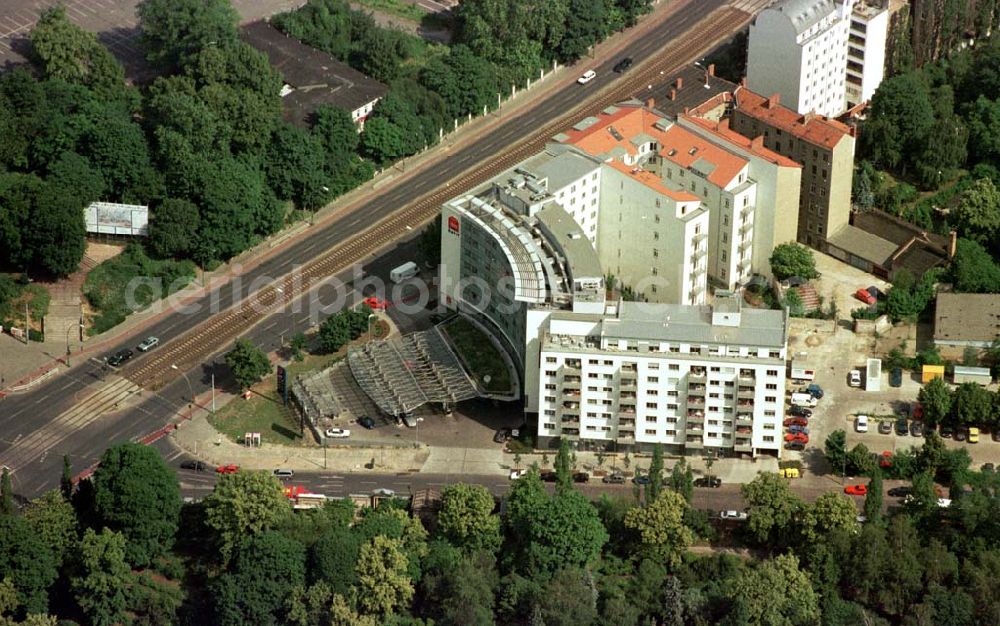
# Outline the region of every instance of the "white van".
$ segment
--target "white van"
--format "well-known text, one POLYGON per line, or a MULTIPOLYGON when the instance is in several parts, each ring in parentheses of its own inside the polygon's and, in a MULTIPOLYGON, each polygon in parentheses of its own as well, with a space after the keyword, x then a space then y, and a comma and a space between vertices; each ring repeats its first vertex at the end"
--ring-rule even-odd
POLYGON ((813 407, 817 406, 817 400, 810 393, 792 393, 790 401, 791 404, 803 407, 813 407))
POLYGON ((414 262, 410 261, 395 268, 390 272, 390 280, 396 284, 409 279, 417 275, 418 271, 418 265, 414 262))

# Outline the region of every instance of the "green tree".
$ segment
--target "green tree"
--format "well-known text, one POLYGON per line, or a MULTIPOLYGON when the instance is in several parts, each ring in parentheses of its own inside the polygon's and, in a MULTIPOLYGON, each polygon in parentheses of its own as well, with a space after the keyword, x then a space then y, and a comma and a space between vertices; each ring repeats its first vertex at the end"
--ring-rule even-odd
POLYGON ((33 499, 22 515, 34 531, 50 549, 58 564, 62 564, 70 556, 77 542, 78 532, 78 526, 74 509, 68 500, 57 490, 46 491, 41 497, 33 499))
POLYGON ((553 465, 556 475, 556 485, 558 491, 568 491, 573 489, 573 481, 571 464, 569 442, 565 439, 560 440, 560 447, 553 465))
POLYGON ((838 475, 842 475, 845 467, 847 458, 846 437, 845 431, 841 429, 837 429, 830 433, 827 437, 824 444, 824 454, 834 474, 838 475))
POLYGON ((197 206, 188 200, 176 198, 167 198, 154 206, 150 223, 149 242, 153 253, 162 258, 183 257, 190 253, 194 247, 194 239, 193 234, 198 231, 200 224, 200 214, 197 206))
POLYGON ((58 566, 50 548, 36 532, 27 519, 10 515, 0 515, 0 572, 11 579, 17 591, 18 603, 26 613, 45 613, 48 607, 48 589, 55 581, 58 575, 58 566))
POLYGON ((401 548, 401 544, 399 540, 377 536, 371 542, 364 545, 361 549, 357 565, 358 591, 358 603, 365 613, 384 619, 397 611, 409 605, 414 593, 413 585, 407 573, 407 559, 401 548))
POLYGON ((952 260, 950 269, 951 279, 957 291, 971 293, 1000 293, 1000 267, 987 250, 979 243, 963 238, 959 238, 956 245, 956 252, 952 260))
POLYGON ((856 167, 852 183, 852 200, 854 204, 863 209, 870 209, 874 207, 875 203, 875 190, 878 173, 869 161, 860 160, 856 167))
POLYGON ((307 132, 288 123, 282 123, 275 130, 266 150, 264 170, 269 184, 279 198, 291 200, 301 209, 315 210, 323 206, 330 198, 326 169, 326 156, 321 143, 307 132))
POLYGON ((295 588, 305 584, 305 548, 301 543, 274 531, 265 531, 250 538, 240 547, 230 569, 215 581, 213 594, 218 623, 227 626, 239 626, 245 624, 278 624, 284 616, 285 599, 290 596, 295 588))
POLYGON ((811 250, 796 243, 787 243, 776 246, 773 250, 769 261, 772 272, 779 281, 792 276, 797 276, 807 279, 812 279, 819 276, 815 268, 815 259, 811 250))
POLYGON ((923 547, 908 516, 894 516, 890 522, 886 538, 892 557, 891 566, 886 568, 884 582, 880 587, 879 599, 881 604, 890 615, 903 615, 917 601, 922 590, 923 561, 925 557, 923 547))
POLYGON ((208 45, 223 45, 237 40, 238 15, 228 0, 144 0, 136 7, 142 38, 147 54, 147 59, 165 69, 175 68, 208 45))
POLYGON ((344 161, 351 159, 357 151, 359 146, 359 136, 356 125, 347 111, 328 104, 320 104, 313 113, 311 134, 321 145, 326 155, 328 168, 332 171, 340 168, 344 161))
POLYGON ((91 120, 80 140, 78 149, 101 173, 104 179, 109 199, 120 199, 128 201, 147 201, 151 195, 141 188, 145 183, 144 179, 152 171, 148 145, 145 134, 140 126, 132 117, 113 107, 107 107, 92 112, 91 120))
POLYGON ((995 241, 1000 233, 1000 192, 990 178, 980 178, 963 191, 959 202, 953 213, 959 231, 962 236, 984 245, 988 245, 995 241))
POLYGON ((662 445, 658 443, 654 445, 648 473, 649 481, 644 487, 644 493, 646 502, 651 502, 657 499, 662 490, 664 465, 663 460, 663 452, 662 445))
POLYGON ((872 456, 872 452, 862 443, 858 443, 847 453, 847 470, 849 475, 869 475, 877 466, 872 456))
POLYGON ((234 348, 225 355, 225 361, 230 368, 236 381, 242 390, 248 389, 258 382, 272 371, 271 364, 266 353, 247 339, 240 339, 235 342, 234 348))
POLYGON ((760 473, 749 483, 742 485, 741 491, 749 509, 748 530, 757 541, 764 544, 779 544, 791 529, 792 523, 803 507, 803 502, 791 491, 787 482, 775 473, 760 473))
POLYGON ((499 548, 501 539, 499 517, 491 513, 495 505, 493 495, 482 485, 469 485, 460 483, 447 486, 441 493, 441 509, 438 515, 438 532, 451 543, 456 546, 470 551, 483 550, 494 554, 499 548))
POLYGON ((290 347, 293 359, 297 361, 303 361, 303 353, 308 344, 307 339, 304 333, 299 332, 292 336, 290 343, 290 347))
POLYGON ((586 54, 590 46, 602 39, 606 33, 607 15, 607 4, 602 0, 570 0, 567 15, 566 32, 561 41, 558 53, 559 57, 565 62, 575 60, 586 54))
POLYGON ((233 474, 221 475, 213 491, 204 500, 205 525, 213 534, 223 561, 227 561, 232 557, 235 547, 245 539, 276 527, 281 520, 289 514, 290 506, 278 479, 265 472, 252 472, 243 471, 233 474))
POLYGON ((80 544, 79 563, 79 575, 74 577, 71 582, 74 597, 90 623, 96 626, 110 626, 125 622, 127 618, 129 591, 133 578, 130 568, 126 560, 126 537, 122 534, 104 527, 99 534, 92 529, 87 529, 80 544))
POLYGON ((9 516, 16 514, 16 508, 14 503, 12 482, 8 468, 4 467, 0 476, 0 515, 5 515, 9 516))
POLYGON ((857 512, 854 502, 844 495, 832 492, 821 494, 813 503, 804 507, 802 517, 802 529, 804 537, 810 542, 819 540, 835 530, 851 531, 857 528, 857 512))
POLYGON ((46 78, 54 78, 88 86, 103 96, 121 95, 125 87, 124 72, 122 67, 106 48, 100 44, 94 34, 79 27, 69 21, 64 6, 59 5, 45 10, 32 30, 30 36, 33 51, 46 78))
POLYGON ((342 595, 334 595, 332 599, 329 614, 330 626, 378 626, 378 623, 374 617, 358 614, 354 609, 342 595))
POLYGON ((867 492, 864 503, 864 514, 868 523, 876 523, 882 518, 883 492, 883 484, 881 471, 876 470, 872 475, 868 485, 867 492))
POLYGON ((133 443, 126 443, 113 446, 105 451, 93 476, 94 494, 94 511, 103 525, 124 535, 127 540, 126 556, 129 563, 140 566, 146 565, 170 550, 178 527, 181 504, 180 491, 174 470, 168 466, 155 448, 133 443))
POLYGON ((671 566, 676 565, 687 547, 694 541, 693 533, 684 525, 684 515, 688 508, 688 503, 681 494, 670 490, 660 492, 657 498, 641 508, 637 507, 629 510, 624 519, 625 527, 635 530, 639 535, 644 549, 671 566))
POLYGON ((993 395, 978 383, 961 383, 952 394, 952 411, 961 424, 968 425, 977 425, 991 422, 994 410, 993 395))
POLYGON ((976 161, 989 161, 1000 162, 1000 99, 990 99, 984 96, 981 96, 964 110, 969 127, 969 142, 970 156, 976 161))
POLYGON ((310 554, 310 570, 315 580, 327 584, 333 593, 347 595, 356 581, 356 567, 362 542, 361 536, 347 528, 331 528, 312 546, 310 554))
POLYGON ((860 152, 877 165, 903 171, 921 154, 929 132, 935 121, 933 105, 927 85, 912 72, 885 79, 872 98, 868 116, 861 129, 861 141, 860 152))
POLYGON ((756 567, 746 569, 734 579, 729 596, 734 605, 733 614, 740 616, 740 623, 756 626, 789 626, 815 624, 820 619, 819 598, 813 588, 808 574, 799 569, 799 560, 791 554, 784 554, 764 561, 756 567))
POLYGON ((693 497, 693 474, 691 469, 687 462, 682 459, 673 466, 670 477, 670 488, 681 495, 689 505, 693 497))
POLYGON ((583 624, 594 624, 597 617, 596 595, 593 588, 593 576, 587 571, 578 567, 567 567, 556 572, 545 586, 537 601, 545 626, 575 626, 583 624))
POLYGON ((72 466, 68 455, 63 455, 63 468, 60 483, 60 490, 64 498, 67 502, 71 500, 74 489, 72 469, 72 466))
POLYGON ((924 419, 927 425, 932 427, 940 423, 950 414, 952 407, 952 393, 946 382, 940 378, 936 378, 923 385, 918 394, 918 398, 923 408, 924 419))

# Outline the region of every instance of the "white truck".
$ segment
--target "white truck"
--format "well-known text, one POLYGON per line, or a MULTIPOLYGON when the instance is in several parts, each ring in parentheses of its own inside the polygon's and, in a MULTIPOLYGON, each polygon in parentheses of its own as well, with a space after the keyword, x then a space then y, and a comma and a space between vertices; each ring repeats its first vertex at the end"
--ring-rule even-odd
POLYGON ((795 358, 790 363, 790 378, 794 381, 798 382, 811 381, 815 380, 815 366, 801 358, 795 358))
POLYGON ((415 262, 409 261, 393 269, 390 273, 390 280, 396 284, 409 279, 417 275, 418 271, 418 267, 415 262))

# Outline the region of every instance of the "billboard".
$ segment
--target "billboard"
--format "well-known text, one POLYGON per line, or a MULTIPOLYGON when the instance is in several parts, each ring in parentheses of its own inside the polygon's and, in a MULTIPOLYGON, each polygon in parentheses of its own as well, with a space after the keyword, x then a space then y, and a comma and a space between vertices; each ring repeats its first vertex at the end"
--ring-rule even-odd
POLYGON ((146 236, 148 232, 148 207, 141 205, 131 205, 99 202, 95 202, 84 208, 86 232, 92 234, 102 234, 136 236, 146 236))

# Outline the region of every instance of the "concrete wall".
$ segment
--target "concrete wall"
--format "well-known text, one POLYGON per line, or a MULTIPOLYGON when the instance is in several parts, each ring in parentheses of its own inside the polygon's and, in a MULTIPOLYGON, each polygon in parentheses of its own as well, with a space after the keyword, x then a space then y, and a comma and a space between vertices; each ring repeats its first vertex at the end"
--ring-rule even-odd
POLYGON ((780 94, 782 103, 792 109, 799 110, 800 91, 803 75, 803 51, 796 41, 796 32, 789 19, 779 11, 772 9, 764 9, 750 26, 747 59, 747 85, 749 89, 766 97, 774 93, 780 94))
POLYGON ((832 235, 849 223, 850 216, 855 144, 855 138, 847 134, 838 143, 832 152, 830 172, 829 201, 824 229, 824 239, 832 235))

